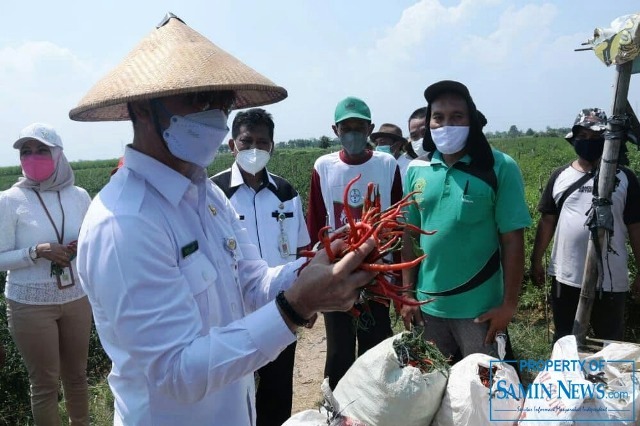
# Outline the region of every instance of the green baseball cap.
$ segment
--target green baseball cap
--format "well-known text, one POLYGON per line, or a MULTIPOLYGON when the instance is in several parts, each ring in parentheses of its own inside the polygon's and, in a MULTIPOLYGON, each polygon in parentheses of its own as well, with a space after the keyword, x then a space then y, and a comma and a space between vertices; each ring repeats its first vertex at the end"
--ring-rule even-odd
POLYGON ((369 108, 363 100, 355 97, 347 97, 338 103, 336 107, 334 116, 336 124, 349 118, 357 118, 371 121, 371 113, 369 108))

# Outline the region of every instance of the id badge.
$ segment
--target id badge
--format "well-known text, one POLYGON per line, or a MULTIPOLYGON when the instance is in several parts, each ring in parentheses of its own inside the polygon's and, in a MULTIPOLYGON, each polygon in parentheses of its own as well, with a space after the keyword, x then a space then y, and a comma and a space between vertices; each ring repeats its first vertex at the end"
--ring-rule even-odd
POLYGON ((288 237, 284 229, 284 222, 285 216, 283 213, 279 213, 278 220, 280 228, 280 232, 278 240, 279 251, 282 258, 286 258, 290 256, 290 251, 289 246, 288 237))
POLYGON ((69 268, 64 268, 62 274, 56 275, 58 288, 63 289, 71 287, 75 285, 75 282, 71 266, 67 267, 69 268))

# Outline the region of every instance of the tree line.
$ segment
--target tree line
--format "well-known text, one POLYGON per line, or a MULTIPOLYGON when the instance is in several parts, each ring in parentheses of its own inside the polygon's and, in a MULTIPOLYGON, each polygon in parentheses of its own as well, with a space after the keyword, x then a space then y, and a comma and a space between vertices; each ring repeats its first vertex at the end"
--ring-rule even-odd
MULTIPOLYGON (((545 130, 539 131, 535 131, 529 127, 525 132, 521 130, 515 125, 511 125, 507 131, 497 131, 485 133, 488 139, 510 139, 522 137, 563 137, 572 129, 568 128, 552 128, 548 125, 545 130)), ((326 149, 332 146, 339 146, 341 142, 335 137, 330 137, 325 135, 318 138, 301 138, 278 142, 275 144, 277 149, 315 148, 319 148, 326 149)), ((229 152, 229 146, 225 144, 219 148, 221 152, 229 152)))

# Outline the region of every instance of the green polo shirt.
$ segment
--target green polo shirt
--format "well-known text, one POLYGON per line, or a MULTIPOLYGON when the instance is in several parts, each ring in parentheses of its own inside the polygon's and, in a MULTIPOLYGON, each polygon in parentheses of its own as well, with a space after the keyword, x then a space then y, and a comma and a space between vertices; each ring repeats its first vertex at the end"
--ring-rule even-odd
MULTIPOLYGON (((407 209, 407 221, 423 229, 437 231, 433 236, 420 235, 420 248, 428 255, 420 265, 417 288, 417 299, 422 300, 430 298, 425 292, 440 292, 453 289, 469 281, 487 262, 499 247, 499 235, 530 226, 531 218, 525 201, 523 179, 517 164, 511 157, 494 149, 493 154, 495 161, 494 170, 498 179, 497 193, 484 181, 456 168, 448 167, 444 162, 440 153, 436 151, 431 161, 415 160, 410 163, 404 183, 405 194, 412 191, 423 191, 413 197, 418 202, 407 209)), ((421 306, 424 313, 445 318, 474 318, 502 303, 504 291, 502 272, 501 268, 486 281, 473 289, 457 295, 439 296, 434 302, 421 306)), ((458 161, 469 163, 471 159, 467 154, 458 161)))

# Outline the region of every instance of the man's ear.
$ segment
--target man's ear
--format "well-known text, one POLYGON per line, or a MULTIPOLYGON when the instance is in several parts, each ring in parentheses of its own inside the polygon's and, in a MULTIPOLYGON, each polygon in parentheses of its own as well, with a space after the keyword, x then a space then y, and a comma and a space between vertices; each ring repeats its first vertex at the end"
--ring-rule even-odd
POLYGON ((150 101, 146 101, 130 102, 130 108, 135 116, 137 122, 139 121, 153 123, 153 116, 152 109, 150 101))
POLYGON ((373 131, 375 127, 375 124, 374 123, 370 123, 368 131, 367 136, 370 136, 373 131))
POLYGON ((235 146, 235 142, 234 139, 229 139, 228 144, 229 148, 231 152, 234 157, 236 156, 235 146))
POLYGON ((337 124, 336 126, 335 124, 333 125, 332 126, 333 131, 337 138, 338 136, 339 138, 338 129, 337 124))

